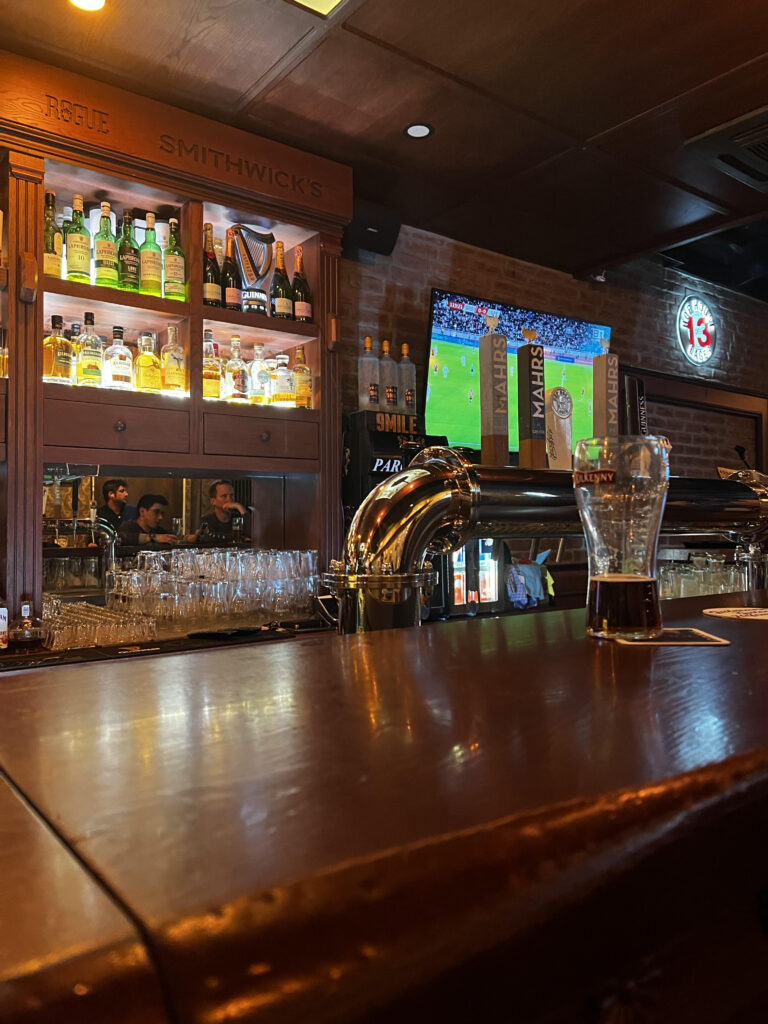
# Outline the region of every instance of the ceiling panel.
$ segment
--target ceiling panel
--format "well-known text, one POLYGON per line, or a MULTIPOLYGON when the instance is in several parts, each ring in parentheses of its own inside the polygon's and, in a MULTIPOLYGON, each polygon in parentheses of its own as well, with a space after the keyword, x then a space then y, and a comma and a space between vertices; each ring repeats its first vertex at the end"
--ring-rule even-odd
POLYGON ((322 154, 333 151, 335 158, 345 162, 378 161, 385 166, 438 176, 444 181, 461 184, 477 173, 491 172, 502 165, 516 169, 527 168, 569 147, 571 139, 512 111, 501 102, 486 99, 437 74, 337 28, 248 111, 253 129, 322 154), (434 136, 414 141, 402 133, 406 125, 421 120, 435 126, 434 136))
POLYGON ((346 21, 349 27, 513 102, 525 111, 584 138, 612 127, 768 51, 768 22, 764 0, 674 0, 649 0, 618 3, 613 0, 485 0, 470 4, 466 0, 368 0, 346 21))

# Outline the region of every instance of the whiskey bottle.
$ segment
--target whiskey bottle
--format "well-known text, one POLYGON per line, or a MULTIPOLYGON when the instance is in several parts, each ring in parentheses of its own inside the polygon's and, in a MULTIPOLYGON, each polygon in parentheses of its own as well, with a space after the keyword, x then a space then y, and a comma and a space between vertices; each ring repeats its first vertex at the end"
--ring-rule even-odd
POLYGON ((303 249, 301 245, 297 245, 295 251, 296 266, 292 284, 294 309, 294 317, 296 321, 301 322, 311 323, 313 319, 312 297, 310 288, 305 274, 303 260, 303 249))
POLYGON ((101 214, 98 232, 94 236, 94 249, 95 283, 97 285, 115 288, 118 286, 118 262, 117 243, 111 227, 110 204, 106 202, 101 202, 101 214))
POLYGON ((228 229, 226 233, 226 250, 221 271, 221 283, 224 308, 238 311, 242 311, 242 281, 239 269, 233 257, 233 249, 234 233, 233 229, 228 229))
POLYGON ((126 209, 123 214, 122 230, 118 246, 118 287, 122 290, 130 292, 138 292, 140 281, 140 262, 139 249, 135 241, 133 231, 133 214, 126 209))
POLYGON ((44 275, 60 278, 62 266, 62 233, 56 222, 55 203, 55 193, 48 189, 45 194, 44 227, 44 275))
POLYGON ((284 253, 284 245, 282 241, 275 241, 275 247, 276 261, 270 289, 270 316, 290 320, 294 320, 293 307, 293 293, 290 282, 286 273, 284 253))
POLYGON ((84 330, 77 340, 76 373, 76 385, 83 387, 101 387, 103 365, 104 347, 100 337, 94 331, 94 313, 85 311, 84 318, 84 330))
POLYGON ((140 262, 140 293, 158 297, 162 296, 162 252, 156 241, 155 228, 155 214, 147 211, 145 238, 139 250, 140 262))
POLYGON ((90 239, 90 234, 84 223, 83 212, 83 197, 76 194, 73 198, 73 206, 72 223, 67 233, 66 258, 67 280, 86 284, 91 284, 90 269, 91 252, 90 239))
POLYGON ((153 394, 159 394, 162 390, 162 376, 160 359, 155 350, 155 338, 152 332, 142 332, 139 338, 139 352, 134 364, 134 370, 135 390, 142 393, 153 394))
POLYGON ((74 370, 73 347, 72 342, 63 335, 63 317, 54 314, 51 318, 51 332, 43 341, 43 380, 48 383, 55 383, 72 385, 74 378, 74 370))
POLYGON ((184 253, 179 240, 179 226, 177 218, 169 218, 169 228, 168 243, 163 253, 164 269, 164 298, 181 301, 186 300, 186 266, 184 253))
POLYGON ((203 399, 221 399, 221 365, 215 354, 212 330, 204 330, 202 374, 203 378, 203 399))
POLYGON ((295 408, 296 404, 296 398, 295 377, 293 371, 288 367, 289 357, 285 354, 280 353, 275 357, 276 367, 272 388, 271 404, 278 407, 295 408))
POLYGON ((410 414, 416 414, 416 387, 415 366, 409 356, 409 345, 404 343, 401 347, 401 358, 398 364, 398 381, 399 389, 398 394, 400 411, 410 414))
POLYGON ((174 325, 169 325, 167 329, 167 341, 161 350, 160 355, 162 378, 162 388, 165 393, 174 394, 186 394, 187 389, 186 378, 186 359, 184 350, 178 340, 178 328, 174 325))
POLYGON ((269 388, 270 378, 264 356, 264 343, 256 342, 253 349, 253 359, 250 366, 250 403, 258 405, 264 405, 269 404, 269 388))
POLYGON ((304 347, 300 344, 296 349, 293 371, 295 386, 295 408, 312 409, 312 373, 310 368, 306 363, 304 347))
POLYGON ((367 335, 364 339, 364 351, 358 358, 358 406, 361 411, 378 411, 380 407, 380 388, 379 361, 377 357, 372 351, 372 339, 367 335))
POLYGON ((389 412, 398 412, 398 388, 399 382, 397 365, 390 355, 390 342, 384 338, 382 342, 382 354, 379 361, 380 397, 380 407, 389 412))
POLYGON ((213 240, 213 229, 211 223, 204 223, 204 232, 203 273, 203 303, 209 306, 222 307, 221 273, 214 249, 213 240))
POLYGON ((241 355, 241 340, 239 335, 232 335, 230 343, 230 356, 226 363, 225 376, 225 397, 227 401, 235 403, 248 403, 250 398, 250 377, 247 366, 241 355))
POLYGON ((8 368, 9 352, 6 343, 6 329, 0 326, 0 378, 8 379, 8 368))
POLYGON ((133 359, 130 350, 123 341, 123 326, 114 326, 112 343, 104 352, 102 381, 103 387, 118 390, 131 390, 133 386, 133 359))

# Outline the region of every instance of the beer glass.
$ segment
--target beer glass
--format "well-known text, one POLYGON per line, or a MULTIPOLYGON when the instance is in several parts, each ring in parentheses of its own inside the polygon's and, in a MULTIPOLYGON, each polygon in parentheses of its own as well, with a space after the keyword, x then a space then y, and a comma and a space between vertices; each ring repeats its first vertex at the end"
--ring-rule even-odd
POLYGON ((596 637, 652 638, 661 632, 662 624, 656 569, 657 544, 668 484, 668 443, 665 438, 640 435, 588 439, 577 442, 573 478, 576 499, 585 535, 589 562, 589 584, 587 602, 587 634, 596 637))

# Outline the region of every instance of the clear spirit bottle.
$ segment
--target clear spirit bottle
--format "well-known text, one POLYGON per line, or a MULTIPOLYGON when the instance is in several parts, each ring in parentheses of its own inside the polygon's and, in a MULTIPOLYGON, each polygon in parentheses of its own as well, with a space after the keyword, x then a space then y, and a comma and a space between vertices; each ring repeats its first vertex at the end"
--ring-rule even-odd
POLYGON ((269 404, 270 396, 269 390, 270 378, 264 356, 264 343, 256 342, 253 348, 253 359, 250 366, 251 387, 250 392, 250 403, 258 405, 264 405, 269 404))
POLYGON ((186 300, 186 265, 184 253, 179 240, 179 224, 177 218, 169 218, 169 228, 168 243, 163 253, 164 269, 164 298, 181 301, 186 300))
POLYGON ((385 338, 382 342, 382 353, 379 363, 379 385, 380 408, 389 412, 398 412, 398 399, 399 381, 397 363, 390 357, 390 343, 385 338))
POLYGON ((60 278, 62 266, 62 233, 56 222, 55 201, 55 192, 48 190, 45 194, 44 227, 44 275, 60 278))
POLYGON ((299 408, 312 409, 312 372, 306 362, 304 348, 300 345, 296 349, 293 371, 295 384, 295 406, 299 408))
POLYGON ((358 358, 358 408, 362 411, 378 411, 380 407, 380 391, 379 360, 372 350, 372 339, 367 335, 364 339, 364 351, 358 358))
POLYGON ((265 365, 268 378, 267 388, 268 404, 272 405, 277 383, 277 358, 269 357, 265 359, 265 365))
POLYGON ((162 390, 162 382, 161 363, 155 347, 155 336, 150 332, 142 332, 139 338, 139 352, 134 364, 134 372, 135 390, 142 393, 153 394, 159 394, 162 390))
POLYGON ((297 245, 295 251, 296 266, 292 284, 293 294, 294 317, 296 321, 301 322, 311 323, 313 319, 312 294, 305 273, 303 259, 303 249, 301 245, 297 245))
POLYGON ((209 330, 204 331, 202 372, 203 376, 203 399, 221 399, 221 365, 215 353, 213 338, 213 332, 209 330))
POLYGON ((51 332, 43 341, 43 378, 44 382, 72 385, 74 380, 74 359, 72 342, 63 335, 63 317, 54 314, 51 318, 51 332))
POLYGON ((398 364, 398 382, 399 388, 398 395, 400 411, 410 414, 416 414, 416 373, 415 366, 409 356, 409 345, 404 343, 401 347, 401 358, 398 364))
POLYGON ((248 403, 250 398, 250 377, 247 365, 241 355, 241 340, 239 335, 233 335, 230 342, 230 356, 226 363, 225 378, 225 397, 227 401, 237 403, 248 403))
POLYGON ((77 340, 76 375, 76 385, 83 387, 101 387, 102 379, 104 348, 101 338, 94 331, 94 313, 85 311, 84 318, 84 331, 77 340))
POLYGON ((130 350, 123 342, 123 326, 114 326, 112 342, 104 352, 102 381, 103 387, 118 390, 132 390, 133 384, 133 358, 130 350))
POLYGON ((295 408, 296 402, 295 378, 293 370, 289 368, 289 357, 283 353, 276 355, 276 372, 273 387, 271 404, 278 407, 295 408))
POLYGON ((170 324, 167 329, 167 340, 160 353, 163 392, 171 394, 186 394, 187 390, 186 375, 186 358, 184 350, 178 339, 178 327, 170 324))
POLYGON ((118 262, 117 243, 111 227, 110 203, 102 201, 99 229, 94 236, 94 245, 95 285, 117 288, 118 284, 118 262))
POLYGON ((90 269, 91 254, 90 233, 84 223, 83 212, 83 199, 81 195, 74 195, 73 200, 72 222, 67 234, 66 256, 67 280, 86 284, 91 284, 90 269))
POLYGON ((128 209, 123 212, 122 230, 118 246, 118 287, 122 290, 130 292, 138 292, 140 279, 140 264, 139 249, 135 241, 133 230, 133 215, 128 209))
POLYGON ((270 288, 270 313, 271 317, 294 320, 293 301, 293 291, 286 273, 284 251, 284 245, 282 241, 275 241, 275 267, 270 288))
POLYGON ((155 214, 147 211, 145 237, 139 249, 140 265, 140 293, 158 297, 162 296, 162 252, 156 240, 155 231, 155 214))

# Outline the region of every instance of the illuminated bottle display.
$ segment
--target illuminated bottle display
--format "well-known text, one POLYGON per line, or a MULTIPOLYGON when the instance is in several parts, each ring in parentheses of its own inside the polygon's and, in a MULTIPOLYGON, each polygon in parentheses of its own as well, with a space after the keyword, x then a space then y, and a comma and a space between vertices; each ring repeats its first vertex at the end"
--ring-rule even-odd
POLYGON ((215 354, 212 330, 204 330, 202 374, 203 378, 203 399, 219 399, 221 395, 221 365, 215 354))
POLYGON ((224 396, 228 402, 248 403, 250 395, 250 380, 247 366, 241 355, 241 341, 239 335, 233 335, 230 342, 230 356, 226 363, 224 396))
POLYGON ((45 194, 44 227, 44 275, 60 278, 62 266, 62 232, 56 223, 55 214, 55 193, 49 189, 45 194))
POLYGON ((250 393, 250 403, 258 405, 265 405, 269 403, 270 397, 269 383, 270 379, 264 355, 264 344, 257 342, 253 348, 253 359, 250 366, 250 376, 251 380, 250 393))
POLYGON ((173 300, 184 301, 186 297, 186 265, 185 256, 179 240, 179 224, 177 218, 169 218, 169 228, 168 243, 163 253, 164 281, 164 298, 173 300))
POLYGON ((386 339, 382 341, 382 354, 379 361, 380 393, 380 407, 384 410, 392 412, 398 411, 398 393, 399 389, 398 368, 397 363, 390 357, 390 343, 386 339))
POLYGON ((313 319, 312 294, 305 273, 303 259, 303 249, 301 245, 297 245, 295 251, 296 267, 292 284, 293 294, 293 309, 295 321, 311 323, 313 319))
POLYGON ((296 347, 295 364, 293 369, 295 388, 295 404, 297 408, 312 409, 312 372, 306 362, 304 350, 302 345, 296 347))
POLYGON ((415 366, 409 356, 409 347, 406 343, 401 348, 401 359, 398 365, 399 402, 400 411, 411 414, 416 414, 416 387, 415 366))
POLYGON ((169 325, 167 329, 167 343, 161 348, 160 356, 162 379, 162 390, 167 393, 186 393, 186 359, 184 350, 178 340, 178 328, 174 325, 169 325))
POLYGON ((54 314, 51 318, 51 333, 43 339, 43 378, 44 382, 72 385, 74 381, 74 348, 72 342, 63 335, 63 317, 54 314))
POLYGON ((131 212, 126 210, 123 215, 122 230, 118 246, 118 286, 121 290, 138 293, 140 280, 140 262, 139 249, 135 241, 133 231, 133 216, 131 212))
POLYGON ((67 281, 91 284, 90 267, 91 254, 90 239, 90 234, 84 223, 83 212, 83 197, 76 194, 73 198, 73 206, 72 223, 67 233, 66 255, 67 281))
POLYGON ((275 267, 270 288, 270 315, 277 318, 293 320, 293 291, 286 273, 283 241, 275 241, 275 267))
POLYGON ((156 240, 155 227, 155 214, 147 211, 145 238, 139 250, 140 262, 140 293, 158 297, 162 296, 162 252, 156 240))
POLYGON ((77 340, 76 373, 76 384, 80 387, 102 387, 102 378, 104 347, 100 337, 94 331, 94 313, 85 311, 84 318, 84 331, 77 340))
POLYGON ((231 310, 242 311, 242 286, 241 275, 233 256, 234 230, 228 229, 226 233, 226 249, 221 272, 221 283, 224 307, 231 310))
POLYGON ((358 359, 358 408, 362 411, 378 411, 380 407, 379 360, 372 351, 372 339, 367 335, 364 339, 364 350, 358 359))
POLYGON ((213 239, 213 228, 211 223, 204 223, 203 279, 203 303, 210 306, 221 307, 222 303, 221 273, 214 248, 213 239))
POLYGON ((112 342, 104 352, 102 382, 104 388, 119 390, 131 390, 133 386, 133 359, 130 349, 123 343, 123 326, 114 326, 112 342))
POLYGON ((111 228, 110 203, 102 201, 99 230, 94 236, 94 248, 95 284, 114 288, 118 287, 118 261, 117 242, 111 228))
POLYGON ((296 404, 295 377, 292 369, 289 368, 289 357, 282 353, 275 356, 276 368, 272 384, 271 404, 279 407, 294 408, 296 404))
POLYGON ((143 393, 158 394, 162 391, 162 376, 160 359, 156 352, 154 335, 150 332, 142 332, 139 338, 139 353, 135 360, 134 369, 135 390, 143 393))

